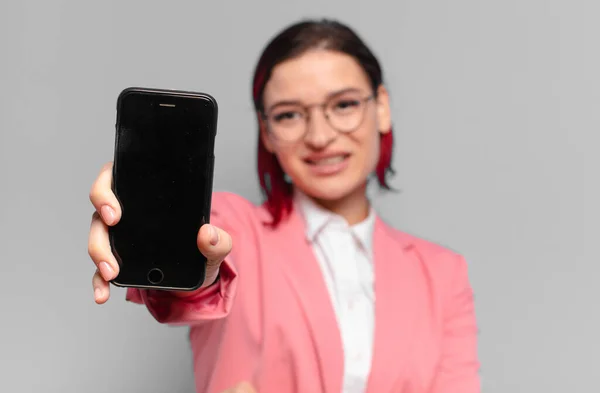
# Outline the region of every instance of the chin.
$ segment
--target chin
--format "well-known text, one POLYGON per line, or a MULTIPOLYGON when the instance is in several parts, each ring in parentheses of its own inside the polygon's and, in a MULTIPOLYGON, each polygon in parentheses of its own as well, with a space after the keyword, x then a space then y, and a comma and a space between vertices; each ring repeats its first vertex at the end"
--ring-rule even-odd
POLYGON ((326 164, 318 166, 311 163, 302 162, 295 165, 289 165, 287 173, 292 175, 293 182, 298 190, 311 197, 319 200, 332 202, 341 200, 355 193, 365 185, 367 180, 368 172, 363 170, 363 165, 358 165, 355 160, 347 158, 339 163, 326 164))
POLYGON ((331 178, 327 179, 321 178, 309 179, 308 183, 296 186, 304 193, 313 198, 325 201, 337 201, 342 199, 356 191, 359 187, 359 185, 349 181, 342 179, 331 178))

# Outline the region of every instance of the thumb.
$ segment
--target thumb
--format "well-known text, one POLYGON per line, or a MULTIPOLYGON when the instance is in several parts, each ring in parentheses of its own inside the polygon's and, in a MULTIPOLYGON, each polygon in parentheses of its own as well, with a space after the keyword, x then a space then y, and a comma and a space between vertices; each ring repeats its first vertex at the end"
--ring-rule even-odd
POLYGON ((232 238, 227 232, 211 224, 205 224, 200 229, 197 240, 199 251, 207 258, 206 273, 206 283, 212 283, 217 276, 220 265, 230 252, 232 248, 232 238))

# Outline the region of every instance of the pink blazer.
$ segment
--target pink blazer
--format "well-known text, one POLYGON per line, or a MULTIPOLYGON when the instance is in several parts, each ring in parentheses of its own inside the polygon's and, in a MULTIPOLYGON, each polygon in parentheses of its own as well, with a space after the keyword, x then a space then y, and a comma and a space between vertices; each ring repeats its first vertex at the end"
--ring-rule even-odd
MULTIPOLYGON (((343 349, 332 305, 316 259, 304 235, 304 222, 299 214, 294 213, 275 230, 261 224, 269 218, 264 207, 254 205, 236 194, 215 192, 211 222, 229 232, 234 240, 233 251, 222 265, 220 281, 192 298, 178 299, 166 292, 127 289, 127 300, 144 305, 160 323, 190 325, 190 337, 194 360, 197 392, 218 393, 244 380, 252 382, 260 393, 342 393, 343 349)), ((477 334, 473 295, 464 258, 450 250, 394 229, 377 218, 374 235, 376 321, 372 367, 367 393, 479 393, 477 334)))

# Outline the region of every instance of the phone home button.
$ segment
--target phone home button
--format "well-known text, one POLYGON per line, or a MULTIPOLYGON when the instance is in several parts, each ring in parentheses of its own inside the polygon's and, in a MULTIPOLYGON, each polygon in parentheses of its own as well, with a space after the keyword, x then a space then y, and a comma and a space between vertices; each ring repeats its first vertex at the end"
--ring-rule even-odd
POLYGON ((149 271, 147 276, 148 280, 151 284, 157 284, 161 283, 164 277, 164 276, 163 272, 159 269, 158 268, 154 268, 149 271))

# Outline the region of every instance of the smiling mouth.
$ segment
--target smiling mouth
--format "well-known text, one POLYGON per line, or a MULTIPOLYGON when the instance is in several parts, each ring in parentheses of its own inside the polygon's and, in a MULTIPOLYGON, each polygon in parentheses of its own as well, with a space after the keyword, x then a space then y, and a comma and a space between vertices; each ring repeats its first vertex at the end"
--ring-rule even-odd
POLYGON ((318 166, 323 166, 339 164, 340 163, 347 159, 350 155, 351 154, 342 154, 340 155, 318 159, 305 159, 305 162, 311 165, 318 166))

